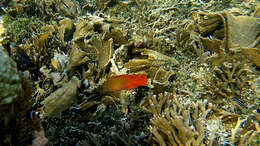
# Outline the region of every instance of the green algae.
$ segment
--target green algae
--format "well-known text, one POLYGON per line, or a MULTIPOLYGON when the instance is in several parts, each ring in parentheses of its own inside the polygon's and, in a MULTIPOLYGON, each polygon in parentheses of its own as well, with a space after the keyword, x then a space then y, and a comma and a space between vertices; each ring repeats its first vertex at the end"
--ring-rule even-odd
POLYGON ((32 30, 31 30, 33 25, 34 27, 40 24, 42 22, 37 18, 19 17, 15 18, 9 15, 5 15, 4 17, 3 15, 3 23, 5 27, 9 32, 14 37, 17 42, 21 41, 26 38, 28 38, 27 39, 31 37, 32 30))

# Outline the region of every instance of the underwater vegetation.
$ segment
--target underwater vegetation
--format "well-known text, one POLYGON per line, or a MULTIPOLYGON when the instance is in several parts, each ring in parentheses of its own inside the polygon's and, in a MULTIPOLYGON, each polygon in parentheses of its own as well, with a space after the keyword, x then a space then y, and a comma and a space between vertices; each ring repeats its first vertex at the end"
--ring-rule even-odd
POLYGON ((2 0, 0 4, 0 98, 0 145, 147 145, 183 145, 188 146, 211 145, 259 145, 260 141, 260 45, 260 3, 256 0, 207 0, 203 1, 185 0, 2 0))

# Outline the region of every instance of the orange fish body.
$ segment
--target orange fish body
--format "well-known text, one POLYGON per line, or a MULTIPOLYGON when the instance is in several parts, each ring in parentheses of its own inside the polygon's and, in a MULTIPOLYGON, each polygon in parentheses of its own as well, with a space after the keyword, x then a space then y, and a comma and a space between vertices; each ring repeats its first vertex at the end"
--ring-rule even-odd
POLYGON ((147 82, 147 76, 144 74, 135 74, 129 75, 128 74, 124 75, 114 76, 110 78, 104 83, 103 87, 103 91, 106 92, 113 92, 123 90, 128 90, 133 89, 140 86, 145 86, 147 82))

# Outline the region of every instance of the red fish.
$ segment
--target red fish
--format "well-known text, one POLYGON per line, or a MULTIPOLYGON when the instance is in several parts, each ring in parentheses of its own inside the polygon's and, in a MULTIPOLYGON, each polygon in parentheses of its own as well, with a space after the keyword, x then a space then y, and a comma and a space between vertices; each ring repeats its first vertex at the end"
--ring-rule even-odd
POLYGON ((140 86, 145 86, 147 82, 147 76, 144 74, 134 74, 130 75, 126 74, 124 75, 114 76, 109 78, 104 84, 103 87, 103 91, 106 92, 111 92, 123 90, 128 90, 133 89, 140 86))

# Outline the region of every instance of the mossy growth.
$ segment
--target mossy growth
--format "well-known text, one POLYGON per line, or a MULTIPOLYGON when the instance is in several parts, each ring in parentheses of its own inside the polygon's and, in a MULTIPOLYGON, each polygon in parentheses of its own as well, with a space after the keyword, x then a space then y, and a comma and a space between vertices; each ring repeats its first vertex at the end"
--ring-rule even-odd
POLYGON ((5 28, 7 28, 7 29, 14 39, 18 42, 25 38, 29 38, 31 33, 31 30, 32 26, 38 24, 36 23, 40 23, 40 20, 32 18, 22 17, 15 18, 9 15, 5 15, 4 17, 3 15, 3 23, 5 28))

